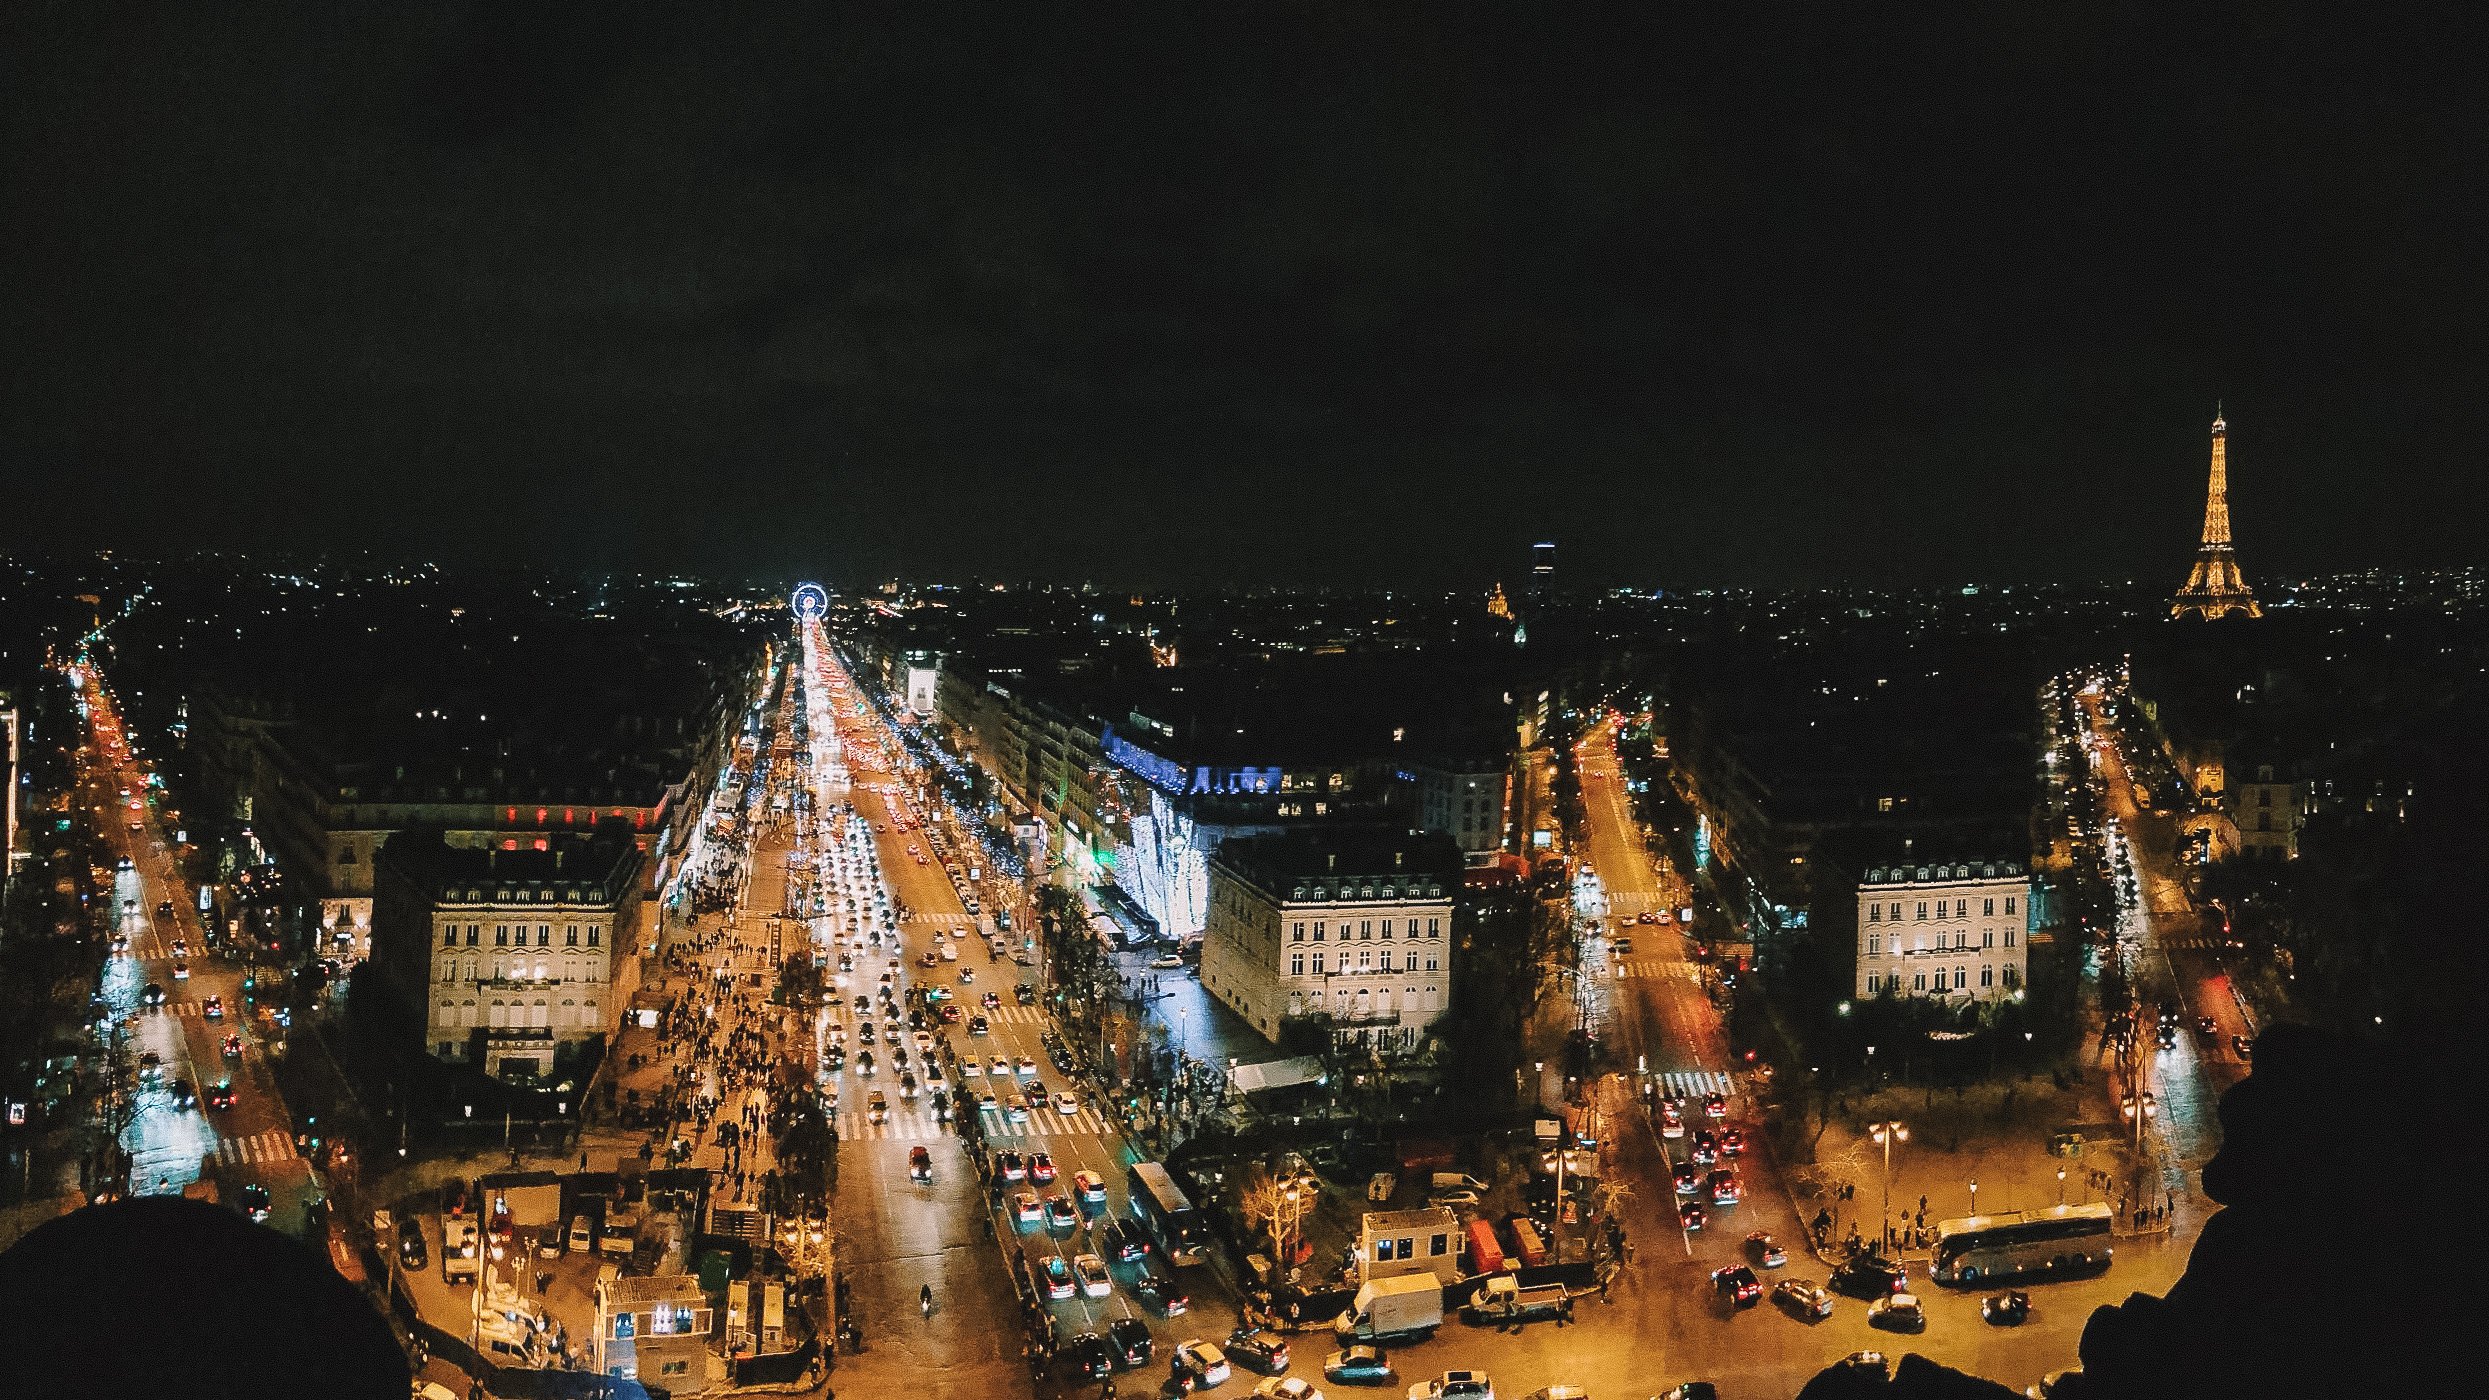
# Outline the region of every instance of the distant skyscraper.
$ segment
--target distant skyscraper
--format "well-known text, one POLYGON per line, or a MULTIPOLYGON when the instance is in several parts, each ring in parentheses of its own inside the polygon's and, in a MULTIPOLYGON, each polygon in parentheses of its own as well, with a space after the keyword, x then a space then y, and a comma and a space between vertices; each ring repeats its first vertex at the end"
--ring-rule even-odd
POLYGON ((1530 601, 1534 604, 1543 604, 1553 587, 1556 563, 1554 542, 1546 541, 1533 545, 1530 584, 1530 601))
POLYGON ((2228 511, 2226 475, 2226 423, 2217 413, 2211 428, 2211 459, 2207 504, 2199 553, 2187 581, 2173 601, 2172 618, 2193 614, 2213 620, 2235 612, 2260 618, 2262 610, 2244 581, 2235 558, 2228 511))

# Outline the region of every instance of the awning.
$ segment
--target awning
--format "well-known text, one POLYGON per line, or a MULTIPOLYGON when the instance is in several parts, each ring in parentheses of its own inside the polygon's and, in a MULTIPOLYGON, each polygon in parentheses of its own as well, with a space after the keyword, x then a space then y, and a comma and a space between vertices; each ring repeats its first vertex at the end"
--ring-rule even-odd
POLYGON ((1315 1081, 1322 1077, 1321 1061, 1316 1057, 1299 1057, 1290 1059, 1238 1066, 1233 1072, 1232 1079, 1237 1091, 1249 1094, 1258 1091, 1291 1087, 1315 1081))

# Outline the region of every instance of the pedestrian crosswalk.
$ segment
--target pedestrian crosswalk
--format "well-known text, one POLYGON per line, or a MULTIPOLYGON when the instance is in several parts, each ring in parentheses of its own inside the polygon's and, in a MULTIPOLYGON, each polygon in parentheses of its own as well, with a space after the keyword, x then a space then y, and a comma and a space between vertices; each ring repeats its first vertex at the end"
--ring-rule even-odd
POLYGON ((1665 1071, 1654 1076, 1663 1095, 1676 1098, 1697 1098, 1714 1093, 1726 1095, 1733 1092, 1732 1081, 1727 1074, 1715 1071, 1665 1071))
POLYGON ((1681 960, 1647 960, 1623 961, 1612 964, 1613 975, 1620 980, 1659 980, 1672 979, 1698 983, 1702 980, 1699 964, 1681 960))
MULTIPOLYGON (((842 1108, 837 1115, 837 1130, 842 1140, 938 1140, 956 1135, 952 1126, 937 1121, 929 1109, 915 1108, 892 1112, 885 1123, 872 1124, 866 1111, 842 1108)), ((985 1114, 985 1136, 990 1139, 1016 1139, 1064 1136, 1106 1136, 1113 1131, 1102 1113, 1087 1107, 1067 1115, 1050 1109, 1032 1110, 1028 1123, 1010 1123, 998 1111, 985 1114)))
POLYGON ((221 1162, 228 1165, 240 1165, 288 1160, 298 1156, 291 1135, 280 1129, 272 1129, 240 1137, 220 1137, 214 1155, 221 1162))
POLYGON ((2221 939, 2204 937, 2182 937, 2178 938, 2165 938, 2158 940, 2163 948, 2174 950, 2205 951, 2240 951, 2244 944, 2221 939))

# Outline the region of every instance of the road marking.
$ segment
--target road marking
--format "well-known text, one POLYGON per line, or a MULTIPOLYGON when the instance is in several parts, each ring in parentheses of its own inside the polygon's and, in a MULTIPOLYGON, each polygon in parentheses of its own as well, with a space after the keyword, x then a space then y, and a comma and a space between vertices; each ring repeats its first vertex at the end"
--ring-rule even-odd
POLYGON ((226 1165, 242 1165, 289 1160, 298 1156, 291 1136, 282 1130, 270 1129, 238 1138, 220 1138, 214 1154, 226 1165))
POLYGON ((1729 1094, 1734 1089, 1729 1076, 1724 1073, 1713 1071, 1668 1071, 1658 1076, 1663 1092, 1672 1097, 1695 1098, 1712 1093, 1729 1094))

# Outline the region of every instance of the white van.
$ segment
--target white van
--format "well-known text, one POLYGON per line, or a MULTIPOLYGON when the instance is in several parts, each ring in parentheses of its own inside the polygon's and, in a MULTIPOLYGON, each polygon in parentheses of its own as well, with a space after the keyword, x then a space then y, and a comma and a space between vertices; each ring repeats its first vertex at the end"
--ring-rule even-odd
POLYGON ((579 1253, 589 1252, 593 1246, 593 1234, 589 1217, 583 1213, 573 1217, 568 1234, 567 1247, 570 1252, 579 1253))
POLYGON ((478 1275, 480 1249, 478 1221, 471 1217, 446 1217, 441 1221, 443 1241, 441 1264, 444 1280, 448 1282, 472 1282, 478 1275))
POLYGON ((1488 1184, 1464 1173, 1439 1171, 1432 1174, 1430 1181, 1430 1190, 1435 1193, 1445 1193, 1467 1191, 1483 1196, 1489 1189, 1488 1184))

